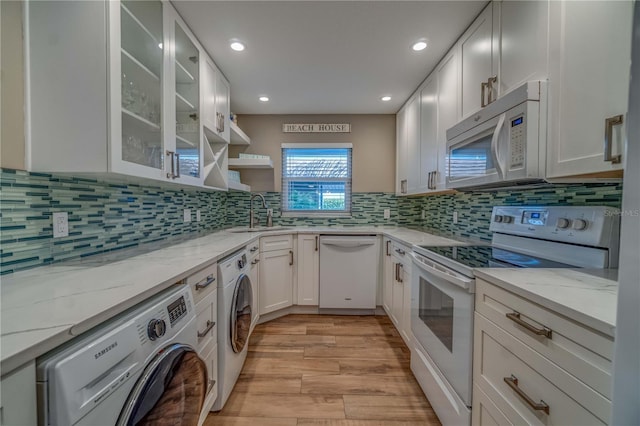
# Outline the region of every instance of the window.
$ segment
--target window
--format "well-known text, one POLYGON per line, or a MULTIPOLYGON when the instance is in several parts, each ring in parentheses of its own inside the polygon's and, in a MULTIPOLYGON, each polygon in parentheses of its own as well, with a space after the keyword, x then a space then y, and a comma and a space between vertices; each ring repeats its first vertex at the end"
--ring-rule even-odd
POLYGON ((350 215, 351 209, 352 153, 352 144, 282 144, 282 214, 294 215, 298 214, 330 216, 350 215))

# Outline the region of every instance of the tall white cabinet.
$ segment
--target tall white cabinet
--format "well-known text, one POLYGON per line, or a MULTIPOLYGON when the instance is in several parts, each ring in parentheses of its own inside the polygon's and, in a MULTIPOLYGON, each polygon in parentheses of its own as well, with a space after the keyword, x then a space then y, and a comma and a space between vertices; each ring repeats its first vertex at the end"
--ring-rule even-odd
POLYGON ((308 305, 317 306, 319 303, 319 284, 320 268, 319 264, 320 260, 319 251, 319 234, 299 234, 297 237, 297 254, 297 305, 308 305))

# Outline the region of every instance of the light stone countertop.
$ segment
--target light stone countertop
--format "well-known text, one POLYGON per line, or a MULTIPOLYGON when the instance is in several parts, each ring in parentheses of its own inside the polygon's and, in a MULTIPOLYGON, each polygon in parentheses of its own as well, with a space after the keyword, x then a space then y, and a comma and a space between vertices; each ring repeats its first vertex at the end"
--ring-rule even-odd
POLYGON ((480 278, 521 296, 531 301, 614 338, 616 321, 618 284, 616 270, 545 269, 499 268, 480 268, 475 270, 476 277, 480 278))
POLYGON ((216 232, 175 243, 161 241, 160 248, 154 251, 151 245, 94 256, 81 261, 64 262, 3 276, 0 295, 1 299, 0 321, 1 328, 0 369, 5 374, 126 310, 187 277, 193 273, 247 245, 262 236, 292 233, 363 234, 383 234, 408 245, 417 244, 441 245, 462 244, 453 240, 410 229, 393 227, 337 227, 292 227, 277 231, 232 233, 228 230, 216 232))

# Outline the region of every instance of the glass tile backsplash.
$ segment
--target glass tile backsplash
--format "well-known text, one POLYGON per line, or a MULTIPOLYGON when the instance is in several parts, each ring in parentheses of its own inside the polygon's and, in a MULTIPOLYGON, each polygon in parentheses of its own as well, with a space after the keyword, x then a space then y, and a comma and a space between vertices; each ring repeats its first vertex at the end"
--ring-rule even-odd
MULTIPOLYGON (((209 192, 192 189, 170 189, 146 185, 0 169, 0 273, 4 274, 64 260, 75 259, 112 251, 199 233, 248 224, 249 193, 243 192, 209 192), (53 239, 52 212, 69 212, 69 236, 53 239), (191 209, 191 223, 183 220, 184 209, 191 209), (201 210, 201 222, 196 221, 196 210, 201 210)), ((394 225, 434 229, 456 236, 489 240, 488 222, 493 205, 604 205, 621 207, 621 184, 589 184, 503 192, 462 193, 419 197, 397 197, 393 194, 379 192, 353 193, 352 216, 335 218, 280 217, 280 193, 272 192, 264 193, 270 209, 274 208, 274 225, 338 225, 347 226, 370 225, 394 225), (458 224, 452 224, 452 211, 458 211, 458 224), (390 219, 384 219, 384 209, 390 209, 390 219), (427 215, 422 220, 423 209, 427 215)), ((256 201, 254 207, 263 225, 266 221, 266 212, 256 201)))

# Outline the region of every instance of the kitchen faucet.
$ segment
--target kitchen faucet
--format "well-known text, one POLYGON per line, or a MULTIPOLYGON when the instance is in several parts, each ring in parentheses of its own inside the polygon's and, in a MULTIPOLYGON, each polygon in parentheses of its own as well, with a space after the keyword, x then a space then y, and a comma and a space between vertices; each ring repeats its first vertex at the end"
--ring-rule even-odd
POLYGON ((263 195, 259 193, 252 193, 250 199, 250 209, 249 224, 249 228, 254 228, 254 220, 253 201, 255 197, 260 197, 262 201, 263 208, 267 209, 267 227, 273 226, 272 219, 272 215, 268 208, 266 201, 263 195))

